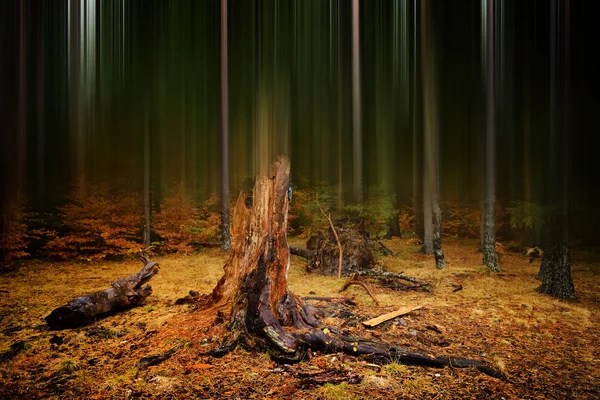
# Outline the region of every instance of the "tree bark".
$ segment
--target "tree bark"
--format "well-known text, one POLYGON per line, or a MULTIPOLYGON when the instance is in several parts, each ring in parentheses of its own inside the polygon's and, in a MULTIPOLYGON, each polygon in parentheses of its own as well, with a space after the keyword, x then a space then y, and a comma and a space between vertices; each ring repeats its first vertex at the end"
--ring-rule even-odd
POLYGON ((148 285, 142 286, 152 278, 159 270, 158 263, 151 261, 145 254, 143 250, 140 259, 145 264, 139 272, 126 278, 122 278, 112 283, 111 288, 81 296, 52 311, 45 319, 51 329, 75 328, 86 325, 96 319, 102 318, 120 311, 138 306, 152 293, 152 288, 148 285))
POLYGON ((500 268, 497 261, 497 257, 495 245, 496 241, 495 207, 496 197, 495 193, 496 179, 495 169, 496 165, 495 158, 496 125, 495 110, 495 71, 494 67, 495 59, 495 29, 494 0, 490 0, 488 5, 487 14, 487 100, 487 116, 485 162, 485 190, 484 211, 481 222, 483 225, 483 241, 482 245, 483 257, 482 263, 488 267, 492 272, 499 272, 500 268))
POLYGON ((565 233, 566 217, 564 214, 559 216, 551 216, 545 224, 545 250, 542 256, 542 261, 539 275, 542 281, 542 285, 537 289, 541 293, 549 294, 560 299, 575 299, 575 293, 574 285, 572 280, 570 262, 570 255, 568 243, 568 237, 565 233))
POLYGON ((236 204, 232 224, 232 250, 229 259, 224 267, 224 274, 208 298, 205 310, 230 310, 228 324, 229 333, 219 348, 210 351, 213 356, 223 355, 240 345, 252 351, 267 351, 275 360, 283 362, 296 362, 301 360, 309 349, 327 352, 342 352, 352 355, 364 355, 373 362, 386 363, 392 358, 408 364, 435 366, 474 367, 491 376, 504 377, 502 373, 477 361, 448 357, 432 357, 398 348, 382 343, 374 343, 344 336, 334 328, 322 326, 318 318, 319 311, 304 302, 288 290, 287 279, 290 257, 287 241, 287 219, 289 204, 288 192, 290 167, 287 158, 279 157, 269 175, 257 178, 253 194, 253 205, 249 209, 245 204, 245 195, 240 195, 236 204))

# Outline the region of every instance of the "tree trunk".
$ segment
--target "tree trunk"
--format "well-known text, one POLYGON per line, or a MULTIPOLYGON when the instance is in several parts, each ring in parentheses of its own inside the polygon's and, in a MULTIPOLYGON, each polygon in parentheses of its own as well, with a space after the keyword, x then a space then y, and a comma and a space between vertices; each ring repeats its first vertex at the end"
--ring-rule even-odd
POLYGON ((545 223, 544 230, 545 241, 542 261, 539 275, 542 281, 539 291, 563 299, 570 299, 575 298, 575 290, 571 275, 570 256, 568 241, 570 161, 570 118, 569 66, 568 62, 570 50, 569 46, 570 40, 570 11, 568 2, 555 1, 552 2, 551 23, 551 41, 552 45, 551 58, 552 62, 551 75, 551 117, 549 167, 548 179, 546 183, 548 192, 547 207, 550 211, 545 223), (562 102, 563 108, 557 107, 562 102))
POLYGON ((228 79, 228 29, 227 20, 228 16, 227 7, 227 0, 221 0, 221 123, 222 121, 221 130, 221 216, 222 248, 228 251, 231 247, 229 202, 230 198, 229 191, 229 102, 228 79))
POLYGON ((436 180, 434 164, 434 146, 436 145, 434 137, 437 123, 437 117, 435 89, 435 72, 433 69, 434 61, 434 51, 431 45, 432 37, 430 26, 430 13, 428 1, 421 1, 421 61, 423 72, 422 84, 423 88, 423 124, 424 138, 423 149, 424 153, 423 162, 423 172, 422 176, 423 180, 423 222, 424 226, 423 245, 422 251, 425 255, 434 253, 433 242, 433 197, 436 193, 436 180))
POLYGON ((437 196, 434 197, 433 206, 433 248, 435 259, 436 264, 436 268, 441 270, 445 268, 445 262, 444 253, 442 248, 441 231, 442 212, 439 206, 437 196))
POLYGON ((571 275, 570 259, 570 255, 568 243, 568 237, 565 233, 566 215, 552 217, 546 222, 544 231, 546 236, 544 253, 543 253, 539 276, 543 282, 537 290, 541 293, 549 294, 560 299, 575 299, 575 290, 571 275))
POLYGON ((354 201, 358 204, 362 204, 364 200, 363 185, 363 159, 362 126, 361 92, 360 83, 360 9, 359 0, 352 0, 352 80, 353 102, 353 185, 354 201))
POLYGON ((142 286, 152 278, 159 270, 158 263, 151 261, 145 254, 143 250, 140 259, 145 264, 139 272, 126 278, 122 278, 112 283, 111 288, 81 296, 52 311, 45 319, 51 329, 73 328, 83 326, 95 320, 125 309, 132 308, 141 304, 152 292, 150 285, 142 286))
POLYGON ((230 257, 224 268, 224 273, 209 297, 205 310, 220 310, 230 308, 228 329, 230 333, 221 346, 210 353, 215 356, 223 355, 239 345, 253 351, 267 351, 274 359, 284 362, 299 362, 309 349, 326 352, 341 352, 352 355, 363 355, 372 362, 386 363, 393 359, 403 363, 432 366, 474 367, 491 376, 502 378, 502 373, 477 361, 448 357, 432 357, 381 343, 366 342, 361 339, 345 337, 334 327, 324 328, 317 317, 319 310, 303 303, 303 301, 288 290, 287 281, 290 257, 287 239, 287 220, 289 204, 288 192, 290 167, 287 159, 279 156, 268 176, 258 176, 254 189, 252 209, 245 206, 245 196, 240 195, 235 207, 232 224, 232 249, 230 257))
POLYGON ((495 71, 494 67, 495 59, 494 55, 495 49, 495 37, 494 10, 495 4, 494 0, 489 0, 487 11, 487 110, 486 137, 485 164, 485 190, 484 211, 481 222, 483 225, 483 241, 482 245, 483 257, 482 262, 492 271, 499 272, 500 268, 497 261, 495 223, 495 188, 496 184, 495 173, 495 143, 496 137, 495 104, 495 71))
POLYGON ((143 243, 147 248, 151 243, 151 193, 150 189, 151 181, 151 151, 149 123, 149 113, 148 106, 146 103, 144 130, 144 183, 143 187, 144 205, 144 220, 143 239, 143 243))

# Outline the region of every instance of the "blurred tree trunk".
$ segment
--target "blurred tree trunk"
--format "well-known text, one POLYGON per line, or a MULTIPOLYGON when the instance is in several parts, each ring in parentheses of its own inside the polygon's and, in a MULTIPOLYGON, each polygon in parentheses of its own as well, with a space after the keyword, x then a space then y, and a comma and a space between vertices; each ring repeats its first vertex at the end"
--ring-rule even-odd
POLYGON ((352 60, 353 114, 353 175, 354 201, 358 204, 362 204, 364 199, 363 186, 363 166, 362 119, 360 77, 360 7, 359 0, 352 0, 352 60))
POLYGON ((424 0, 421 4, 421 68, 423 72, 423 129, 424 135, 423 148, 424 152, 423 163, 423 204, 424 232, 422 253, 427 254, 435 253, 433 240, 434 236, 434 207, 437 207, 437 182, 435 156, 437 144, 437 108, 435 91, 434 50, 432 45, 431 16, 428 2, 424 0))
POLYGON ((221 123, 221 206, 222 245, 223 250, 231 249, 229 198, 230 200, 229 187, 229 102, 228 79, 228 26, 227 21, 228 17, 227 6, 227 0, 221 0, 221 123))
POLYGON ((144 183, 143 187, 144 205, 144 220, 143 243, 147 248, 151 243, 151 193, 150 189, 151 175, 151 165, 150 142, 149 116, 148 105, 146 104, 144 127, 144 183))
POLYGON ((544 252, 539 274, 542 281, 539 291, 563 299, 575 298, 575 290, 571 275, 570 254, 568 242, 569 236, 569 217, 570 139, 570 88, 569 65, 570 49, 569 45, 570 37, 570 10, 569 3, 564 0, 553 0, 551 10, 551 88, 550 93, 551 120, 549 168, 547 176, 547 209, 549 213, 546 219, 543 231, 544 241, 544 252), (562 27, 563 31, 558 28, 562 27))
POLYGON ((487 266, 491 271, 499 272, 500 268, 497 261, 497 257, 495 245, 496 243, 495 205, 496 201, 496 176, 495 172, 496 162, 495 158, 496 142, 496 124, 495 113, 496 109, 495 92, 495 4, 495 0, 488 0, 486 12, 487 29, 486 42, 487 40, 486 53, 487 74, 486 72, 487 92, 486 135, 485 160, 485 185, 484 210, 481 222, 483 225, 483 241, 482 245, 483 255, 483 264, 487 266))
POLYGON ((423 156, 423 144, 422 133, 420 124, 421 118, 421 99, 418 97, 421 90, 421 79, 419 59, 419 47, 418 45, 419 33, 417 21, 418 9, 418 2, 415 0, 413 7, 414 16, 413 19, 413 68, 412 91, 412 108, 413 150, 413 201, 414 215, 415 233, 422 241, 424 237, 423 210, 423 199, 422 195, 423 187, 422 180, 423 156))

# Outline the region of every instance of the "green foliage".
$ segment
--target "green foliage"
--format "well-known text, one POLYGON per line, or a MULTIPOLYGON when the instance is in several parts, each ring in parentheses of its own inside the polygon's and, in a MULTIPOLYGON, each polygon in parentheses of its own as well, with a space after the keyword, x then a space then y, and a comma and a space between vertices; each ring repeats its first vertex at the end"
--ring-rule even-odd
POLYGON ((388 195, 378 189, 372 189, 368 191, 368 197, 364 204, 347 204, 341 203, 334 187, 321 184, 315 187, 294 187, 289 220, 293 232, 299 232, 302 237, 309 237, 317 231, 329 228, 329 223, 320 210, 319 205, 327 215, 331 214, 331 218, 335 225, 340 225, 354 228, 359 226, 373 236, 378 237, 385 235, 387 231, 389 218, 398 215, 394 208, 393 195, 388 195))
POLYGON ((307 238, 317 231, 328 228, 329 224, 322 214, 316 202, 318 200, 320 205, 326 213, 331 213, 333 221, 339 219, 340 214, 337 210, 336 199, 334 193, 331 188, 325 185, 319 185, 315 188, 311 187, 293 187, 293 197, 290 206, 289 218, 290 228, 292 232, 298 233, 303 237, 307 238))
POLYGON ((53 230, 45 231, 49 239, 44 248, 52 258, 89 261, 132 255, 137 252, 141 246, 139 242, 141 229, 143 222, 143 210, 139 196, 115 191, 104 185, 80 182, 74 184, 67 198, 66 204, 58 208, 57 216, 62 225, 53 230))
POLYGON ((524 230, 525 229, 540 229, 543 223, 545 217, 545 213, 543 209, 539 204, 525 201, 512 201, 511 206, 506 209, 510 215, 510 224, 512 228, 524 230))

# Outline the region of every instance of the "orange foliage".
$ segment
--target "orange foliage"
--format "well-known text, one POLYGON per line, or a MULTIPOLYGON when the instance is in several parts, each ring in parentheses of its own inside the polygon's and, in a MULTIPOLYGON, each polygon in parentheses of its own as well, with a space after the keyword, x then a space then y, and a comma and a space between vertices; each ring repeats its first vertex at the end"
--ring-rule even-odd
POLYGON ((140 247, 141 229, 143 222, 143 210, 139 197, 134 195, 114 192, 104 186, 77 182, 67 197, 67 204, 58 208, 58 215, 63 225, 58 232, 54 231, 45 232, 50 238, 45 247, 50 256, 61 259, 80 260, 92 261, 107 258, 130 255, 138 251, 140 247))
POLYGON ((184 193, 178 185, 171 195, 165 198, 162 203, 160 212, 153 217, 153 231, 160 236, 159 244, 166 252, 189 253, 194 251, 194 245, 201 243, 218 243, 220 232, 220 219, 218 198, 214 196, 209 197, 200 209, 191 196, 184 193))
POLYGON ((25 200, 23 195, 17 192, 11 197, 5 200, 3 204, 0 204, 0 212, 2 227, 0 234, 0 271, 11 269, 18 259, 29 255, 25 250, 29 243, 29 237, 27 233, 27 225, 24 221, 28 218, 28 214, 25 209, 25 200))

